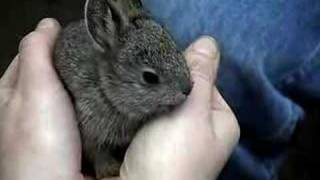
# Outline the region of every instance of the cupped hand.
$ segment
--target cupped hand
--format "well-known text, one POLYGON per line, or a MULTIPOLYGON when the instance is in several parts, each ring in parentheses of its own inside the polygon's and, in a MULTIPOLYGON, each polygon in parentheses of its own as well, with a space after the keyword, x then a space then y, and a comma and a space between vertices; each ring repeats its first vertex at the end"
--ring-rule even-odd
POLYGON ((31 179, 52 180, 78 180, 82 178, 80 172, 81 146, 79 133, 75 119, 75 114, 70 100, 67 93, 59 79, 52 64, 52 53, 56 39, 60 30, 59 24, 55 21, 51 19, 45 19, 39 23, 35 31, 26 36, 20 43, 19 52, 3 76, 0 81, 0 179, 7 180, 27 180, 31 179))
POLYGON ((202 37, 188 48, 185 53, 191 72, 194 83, 194 87, 190 95, 185 103, 175 111, 158 119, 147 125, 138 133, 128 150, 126 156, 125 161, 121 169, 121 180, 211 180, 217 177, 233 150, 238 141, 240 133, 238 124, 233 113, 218 91, 214 84, 216 78, 219 61, 219 52, 215 40, 209 37, 202 37))

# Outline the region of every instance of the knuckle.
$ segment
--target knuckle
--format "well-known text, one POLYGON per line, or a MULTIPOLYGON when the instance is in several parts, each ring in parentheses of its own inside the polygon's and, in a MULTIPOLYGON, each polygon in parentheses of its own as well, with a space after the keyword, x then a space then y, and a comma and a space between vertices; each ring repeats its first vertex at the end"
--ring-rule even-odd
POLYGON ((205 55, 200 53, 194 52, 195 53, 191 53, 187 56, 188 64, 192 73, 198 74, 202 74, 207 77, 208 77, 210 81, 213 80, 215 72, 215 70, 217 67, 217 61, 205 55))
POLYGON ((240 131, 240 127, 237 119, 235 115, 232 111, 231 109, 227 108, 228 109, 224 109, 224 117, 225 121, 224 122, 224 126, 223 126, 225 130, 222 134, 222 138, 226 138, 227 137, 230 139, 232 139, 232 142, 236 143, 239 141, 241 132, 240 131))
POLYGON ((205 73, 204 73, 197 71, 191 71, 191 76, 192 74, 193 80, 197 83, 202 82, 206 84, 210 84, 213 83, 212 78, 205 73))
POLYGON ((238 140, 237 141, 239 140, 240 136, 241 133, 239 124, 235 115, 233 115, 235 114, 231 112, 230 115, 230 130, 233 136, 234 137, 238 140))
POLYGON ((226 110, 217 112, 219 114, 215 114, 218 115, 212 118, 219 118, 224 120, 222 121, 218 121, 217 119, 216 123, 213 124, 214 129, 214 133, 217 139, 224 144, 228 145, 228 147, 232 147, 236 145, 239 141, 240 137, 240 128, 237 120, 235 115, 230 111, 226 110))
POLYGON ((34 31, 30 33, 23 38, 20 43, 19 50, 20 52, 29 47, 31 47, 35 45, 43 44, 45 42, 46 38, 44 34, 40 32, 34 31))
POLYGON ((188 59, 190 59, 190 64, 196 66, 207 66, 214 65, 214 61, 213 58, 208 55, 197 51, 194 51, 190 53, 188 59))

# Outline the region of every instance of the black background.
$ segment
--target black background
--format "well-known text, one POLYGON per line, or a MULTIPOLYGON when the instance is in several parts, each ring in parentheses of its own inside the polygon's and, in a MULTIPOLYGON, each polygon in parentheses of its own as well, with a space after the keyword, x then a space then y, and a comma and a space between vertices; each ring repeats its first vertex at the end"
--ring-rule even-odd
POLYGON ((7 1, 2 1, 0 5, 0 62, 0 77, 6 68, 17 52, 19 42, 25 35, 33 30, 38 22, 43 18, 48 17, 52 17, 58 19, 61 24, 64 25, 73 20, 79 19, 83 17, 83 8, 86 0, 9 0, 7 1))

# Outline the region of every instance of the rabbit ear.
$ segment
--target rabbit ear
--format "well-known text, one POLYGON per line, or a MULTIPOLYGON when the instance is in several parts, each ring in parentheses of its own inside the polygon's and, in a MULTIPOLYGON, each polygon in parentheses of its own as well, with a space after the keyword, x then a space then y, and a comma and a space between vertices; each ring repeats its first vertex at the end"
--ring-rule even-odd
POLYGON ((129 18, 124 9, 122 4, 117 3, 113 0, 87 0, 85 10, 85 20, 88 32, 94 41, 102 50, 111 49, 115 47, 117 42, 118 33, 122 31, 129 25, 129 18))

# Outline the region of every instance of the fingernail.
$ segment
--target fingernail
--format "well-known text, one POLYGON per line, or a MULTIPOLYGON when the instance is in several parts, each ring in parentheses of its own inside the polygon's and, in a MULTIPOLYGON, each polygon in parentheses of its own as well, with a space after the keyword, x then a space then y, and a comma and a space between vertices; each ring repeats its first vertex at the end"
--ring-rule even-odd
POLYGON ((209 36, 202 36, 202 37, 198 39, 195 43, 192 44, 192 50, 202 54, 209 57, 210 58, 216 58, 218 54, 218 47, 217 43, 215 39, 209 36))
POLYGON ((50 28, 54 27, 56 23, 54 22, 56 21, 50 18, 46 18, 42 20, 41 20, 37 26, 37 29, 43 29, 50 28))

